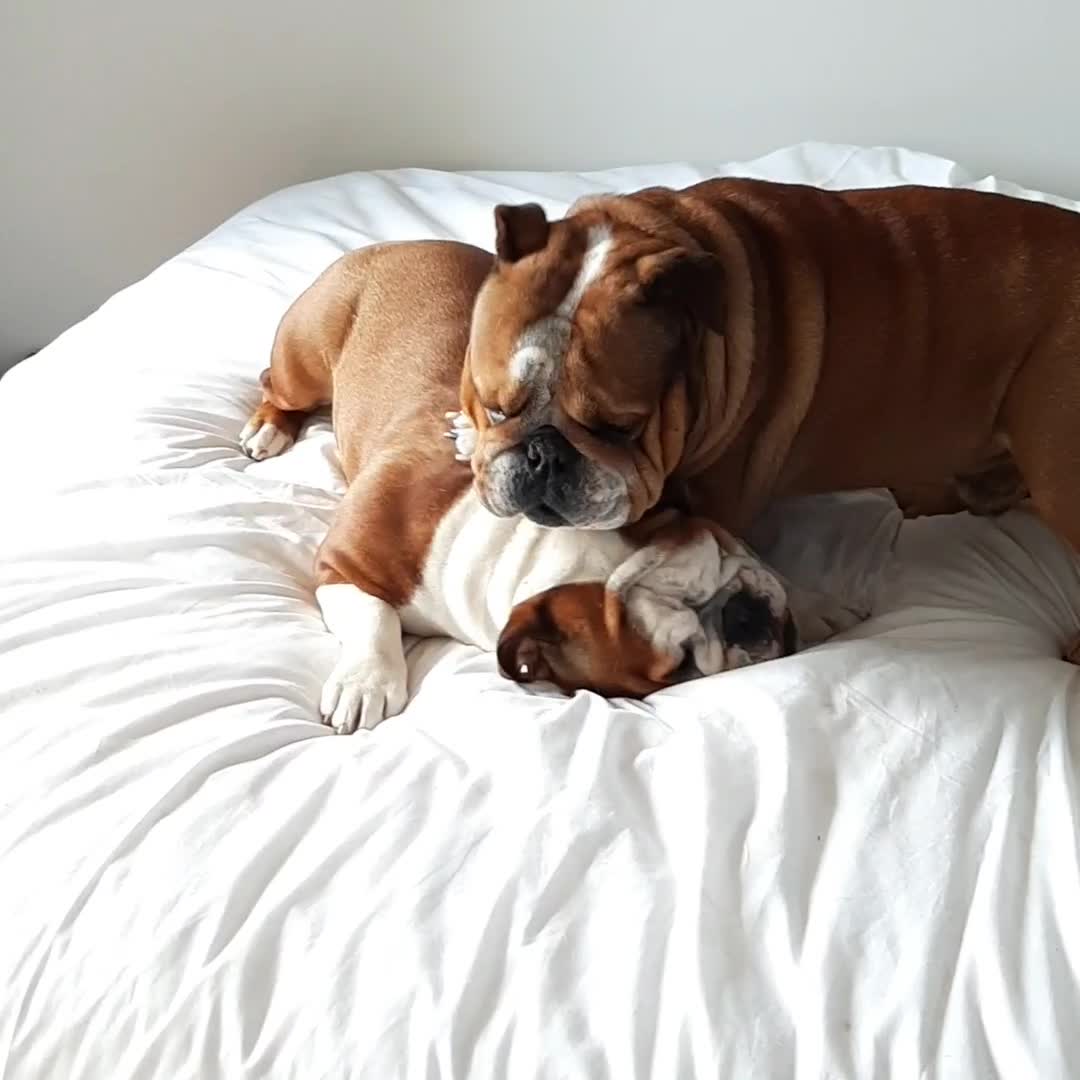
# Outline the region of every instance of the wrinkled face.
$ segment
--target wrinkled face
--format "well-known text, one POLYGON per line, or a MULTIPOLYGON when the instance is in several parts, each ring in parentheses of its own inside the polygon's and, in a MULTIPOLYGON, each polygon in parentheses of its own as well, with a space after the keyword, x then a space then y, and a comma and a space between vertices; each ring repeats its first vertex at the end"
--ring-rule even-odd
POLYGON ((642 697, 679 682, 791 654, 798 648, 795 627, 782 584, 768 569, 742 549, 725 551, 709 535, 701 534, 674 550, 662 544, 636 553, 605 582, 570 583, 547 590, 515 606, 498 642, 497 655, 502 674, 521 683, 548 682, 567 693, 585 689, 609 696, 642 697))
POLYGON ((500 517, 521 513, 541 525, 609 529, 638 520, 659 498, 665 479, 678 463, 686 441, 688 402, 682 370, 693 325, 688 298, 700 296, 700 279, 718 273, 708 257, 671 249, 654 238, 617 227, 597 213, 582 213, 550 225, 539 207, 499 207, 496 265, 477 298, 462 385, 462 409, 477 433, 469 448, 478 494, 489 510, 500 517))

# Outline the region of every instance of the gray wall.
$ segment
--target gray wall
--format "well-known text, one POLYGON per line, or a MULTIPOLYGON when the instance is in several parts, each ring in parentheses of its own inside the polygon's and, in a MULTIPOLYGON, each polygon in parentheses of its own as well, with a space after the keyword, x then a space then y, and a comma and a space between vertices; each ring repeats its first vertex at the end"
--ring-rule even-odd
POLYGON ((357 168, 412 164, 439 167, 588 167, 666 159, 719 160, 750 156, 805 138, 911 145, 1063 194, 1079 195, 1080 6, 1070 0, 1036 0, 1021 6, 1001 0, 753 0, 724 4, 705 0, 459 0, 100 0, 0 0, 0 368, 46 340, 248 201, 289 183, 357 168))

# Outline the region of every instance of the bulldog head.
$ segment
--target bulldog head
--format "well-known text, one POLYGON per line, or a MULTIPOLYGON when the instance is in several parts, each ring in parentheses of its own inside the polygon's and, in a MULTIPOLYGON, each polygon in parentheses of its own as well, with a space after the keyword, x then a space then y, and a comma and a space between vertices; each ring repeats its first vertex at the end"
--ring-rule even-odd
POLYGON ((502 673, 520 683, 549 682, 568 693, 584 688, 609 696, 641 697, 676 683, 791 654, 797 649, 797 635, 784 588, 778 578, 731 537, 712 526, 690 522, 676 533, 669 532, 634 552, 605 581, 559 585, 516 605, 498 641, 497 654, 502 673))
POLYGON ((638 520, 659 498, 666 479, 681 460, 686 444, 692 386, 688 386, 687 357, 694 354, 693 342, 708 327, 718 328, 722 308, 720 264, 686 236, 659 235, 612 214, 617 198, 581 203, 568 218, 551 223, 538 205, 496 207, 496 261, 476 300, 461 390, 462 411, 476 430, 470 453, 478 495, 491 512, 502 517, 522 513, 540 525, 608 529, 638 520))

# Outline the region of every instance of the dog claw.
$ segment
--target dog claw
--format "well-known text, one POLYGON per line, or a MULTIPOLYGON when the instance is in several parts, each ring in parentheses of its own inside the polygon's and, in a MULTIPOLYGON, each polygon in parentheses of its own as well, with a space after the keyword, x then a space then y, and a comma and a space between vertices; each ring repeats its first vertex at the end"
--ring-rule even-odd
POLYGON ((460 411, 445 413, 446 417, 451 421, 451 428, 444 436, 454 441, 457 452, 455 456, 456 460, 464 462, 470 460, 476 444, 476 430, 470 419, 460 411))

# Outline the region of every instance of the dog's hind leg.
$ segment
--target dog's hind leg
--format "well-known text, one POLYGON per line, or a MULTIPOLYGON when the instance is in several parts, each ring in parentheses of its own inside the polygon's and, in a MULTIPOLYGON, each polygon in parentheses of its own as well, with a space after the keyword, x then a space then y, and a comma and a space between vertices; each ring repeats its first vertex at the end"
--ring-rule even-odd
POLYGON ((270 399, 267 389, 270 373, 268 368, 261 375, 264 388, 263 399, 243 428, 239 437, 241 447, 248 456, 257 461, 276 456, 288 449, 295 442, 304 421, 309 414, 307 410, 290 410, 281 408, 270 399))
POLYGON ((269 367, 261 373, 262 400, 240 434, 240 444, 246 454, 256 460, 277 456, 293 444, 306 417, 312 412, 330 403, 332 397, 333 369, 352 324, 351 311, 337 280, 344 271, 335 263, 295 300, 283 317, 275 335, 269 367))
POLYGON ((914 485, 889 490, 907 518, 953 514, 965 511, 977 516, 997 516, 1020 505, 1029 495, 1025 481, 1010 450, 994 448, 990 450, 970 468, 959 473, 946 483, 914 485))
MULTIPOLYGON (((1002 420, 1017 465, 1030 494, 1032 506, 1046 524, 1071 546, 1075 555, 1080 556, 1080 312, 1053 334, 1049 334, 1015 377, 1004 402, 1002 420)), ((1080 664, 1080 626, 1063 648, 1063 658, 1080 664)))

